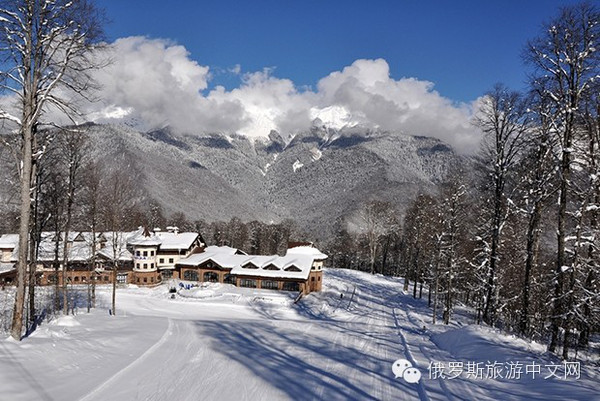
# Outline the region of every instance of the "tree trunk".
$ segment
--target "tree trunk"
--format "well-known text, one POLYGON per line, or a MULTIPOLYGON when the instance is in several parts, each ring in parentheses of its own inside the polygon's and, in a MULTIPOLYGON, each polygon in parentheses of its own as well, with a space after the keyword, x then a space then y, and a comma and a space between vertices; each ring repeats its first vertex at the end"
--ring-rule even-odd
POLYGON ((60 268, 59 253, 60 245, 59 240, 60 242, 60 231, 58 227, 58 223, 56 223, 55 228, 54 256, 53 267, 54 267, 55 281, 54 285, 55 289, 54 294, 54 311, 57 312, 60 310, 60 282, 59 278, 60 268))
POLYGON ((11 328, 11 336, 16 340, 21 340, 23 325, 23 315, 25 299, 25 280, 27 272, 27 265, 30 224, 31 200, 32 149, 34 132, 33 127, 27 124, 26 121, 31 113, 31 103, 24 109, 24 124, 22 127, 22 135, 23 139, 22 148, 22 166, 20 180, 20 213, 19 240, 18 259, 16 275, 16 291, 11 328))
POLYGON ((115 316, 116 314, 116 292, 117 274, 118 268, 116 260, 113 265, 113 275, 112 296, 112 315, 115 316))
POLYGON ((454 262, 451 257, 448 261, 448 278, 447 282, 446 301, 444 313, 443 318, 444 324, 449 325, 452 303, 452 295, 453 273, 453 269, 452 267, 454 262))
POLYGON ((75 188, 74 177, 75 172, 74 171, 75 166, 72 162, 69 168, 69 177, 67 198, 66 219, 64 229, 63 256, 63 314, 68 315, 69 309, 67 285, 67 276, 69 257, 69 237, 71 222, 75 188))
POLYGON ((526 257, 525 268, 525 275, 522 295, 520 323, 520 332, 525 335, 527 335, 529 331, 529 319, 531 276, 532 270, 537 260, 538 229, 541 216, 541 206, 536 202, 533 206, 533 210, 529 218, 527 233, 526 257))
POLYGON ((416 298, 417 287, 417 283, 419 279, 419 253, 420 249, 418 248, 417 247, 416 251, 414 267, 415 275, 413 285, 413 298, 416 298))
POLYGON ((563 294, 564 276, 562 268, 566 265, 565 239, 566 235, 567 203, 568 199, 567 194, 569 187, 571 154, 570 153, 571 139, 571 130, 567 127, 564 137, 564 144, 565 150, 563 150, 560 171, 561 175, 560 186, 557 237, 557 258, 555 270, 555 281, 553 299, 553 308, 551 320, 551 340, 548 349, 551 352, 555 352, 558 344, 559 330, 564 311, 563 300, 563 294))
POLYGON ((494 208, 493 223, 491 238, 491 246, 489 260, 489 269, 488 280, 486 289, 487 293, 483 316, 485 321, 490 325, 494 325, 496 318, 496 299, 495 295, 496 279, 496 273, 498 258, 498 250, 500 239, 500 227, 502 216, 502 193, 504 184, 499 172, 495 172, 496 176, 494 200, 494 208))

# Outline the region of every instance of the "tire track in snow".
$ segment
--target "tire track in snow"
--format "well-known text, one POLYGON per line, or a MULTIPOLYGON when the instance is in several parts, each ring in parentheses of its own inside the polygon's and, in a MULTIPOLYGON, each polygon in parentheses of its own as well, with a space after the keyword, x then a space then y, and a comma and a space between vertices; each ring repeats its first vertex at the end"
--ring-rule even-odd
MULTIPOLYGON (((396 309, 392 307, 393 318, 394 316, 394 322, 399 336, 401 340, 404 347, 404 353, 407 360, 411 363, 413 367, 417 367, 418 365, 411 352, 407 342, 404 334, 399 324, 399 321, 396 313, 396 309)), ((417 383, 417 390, 419 397, 420 401, 430 401, 422 379, 417 383)))
POLYGON ((164 344, 167 342, 173 331, 173 321, 168 317, 168 326, 163 335, 158 341, 137 358, 128 365, 116 373, 85 396, 80 399, 80 401, 88 401, 90 400, 112 386, 118 379, 136 366, 143 362, 154 352, 164 344))

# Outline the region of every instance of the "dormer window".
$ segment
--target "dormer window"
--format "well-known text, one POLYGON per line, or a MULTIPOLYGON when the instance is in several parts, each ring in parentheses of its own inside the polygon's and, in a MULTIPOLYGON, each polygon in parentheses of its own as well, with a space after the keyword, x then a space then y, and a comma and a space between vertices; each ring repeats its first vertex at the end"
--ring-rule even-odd
POLYGON ((301 272, 301 268, 300 270, 297 266, 294 265, 293 265, 289 266, 289 267, 285 269, 285 271, 292 272, 301 272))
POLYGON ((245 264, 241 267, 243 268, 248 269, 258 269, 258 266, 254 265, 254 264, 250 262, 245 264))
POLYGON ((268 266, 264 267, 264 270, 281 270, 278 267, 273 264, 269 264, 268 266))

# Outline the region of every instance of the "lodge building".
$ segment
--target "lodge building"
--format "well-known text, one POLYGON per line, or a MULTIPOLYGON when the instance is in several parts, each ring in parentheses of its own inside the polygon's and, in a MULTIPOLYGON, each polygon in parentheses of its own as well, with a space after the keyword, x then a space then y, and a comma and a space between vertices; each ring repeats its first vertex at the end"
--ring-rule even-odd
MULTIPOLYGON (((142 229, 131 232, 110 232, 94 234, 86 232, 71 233, 67 239, 68 266, 63 274, 64 233, 59 238, 53 233, 42 233, 36 265, 36 278, 39 285, 62 285, 64 275, 70 284, 86 284, 92 280, 99 284, 108 284, 115 281, 120 284, 134 284, 142 286, 155 286, 170 278, 195 282, 217 282, 242 287, 301 292, 305 294, 321 290, 323 261, 328 257, 308 243, 291 244, 285 255, 249 255, 240 250, 224 246, 206 246, 200 233, 178 232, 177 227, 167 227, 167 231, 142 229)), ((0 283, 4 285, 14 283, 18 250, 18 234, 5 234, 0 237, 0 283)))

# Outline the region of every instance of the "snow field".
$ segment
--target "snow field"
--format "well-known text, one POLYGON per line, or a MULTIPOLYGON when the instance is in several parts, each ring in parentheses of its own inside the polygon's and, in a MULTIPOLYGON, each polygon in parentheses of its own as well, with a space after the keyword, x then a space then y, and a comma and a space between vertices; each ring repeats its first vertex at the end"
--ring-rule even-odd
POLYGON ((100 306, 88 315, 83 308, 76 316, 64 316, 43 324, 31 335, 20 342, 0 339, 0 400, 277 400, 281 399, 374 400, 523 400, 599 400, 596 389, 600 376, 599 368, 590 362, 582 365, 580 379, 563 380, 523 377, 519 379, 430 378, 428 369, 430 362, 472 361, 481 362, 534 361, 543 364, 557 361, 545 353, 543 346, 504 334, 487 327, 472 325, 467 312, 459 314, 451 325, 431 325, 431 316, 425 300, 415 300, 403 293, 401 280, 353 271, 327 269, 325 273, 323 292, 310 294, 294 304, 295 294, 275 291, 237 288, 229 285, 211 284, 179 291, 172 300, 168 284, 151 289, 132 286, 117 290, 117 316, 108 316, 109 287, 98 288, 100 306), (390 366, 398 358, 408 359, 422 374, 422 380, 414 385, 394 376, 390 366))

